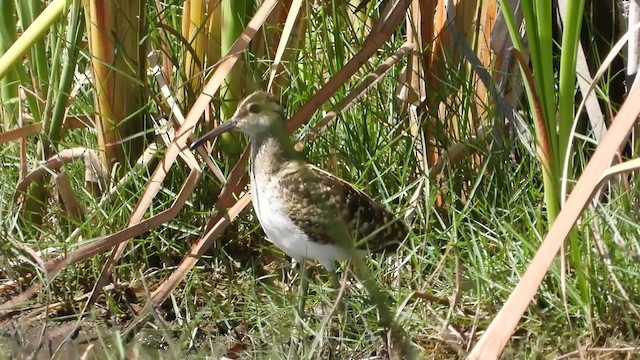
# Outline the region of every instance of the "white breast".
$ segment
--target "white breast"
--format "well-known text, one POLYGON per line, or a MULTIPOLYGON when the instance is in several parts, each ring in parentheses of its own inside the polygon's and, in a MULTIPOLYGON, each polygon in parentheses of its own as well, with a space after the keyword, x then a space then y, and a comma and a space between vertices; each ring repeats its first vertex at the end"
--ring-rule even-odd
POLYGON ((293 258, 298 262, 302 262, 304 258, 309 258, 317 260, 329 271, 333 271, 335 267, 334 261, 346 259, 346 255, 338 246, 325 244, 318 244, 310 241, 307 235, 288 218, 282 201, 279 197, 275 196, 275 191, 276 182, 274 181, 259 189, 256 188, 254 179, 252 175, 251 183, 252 193, 252 201, 256 214, 263 229, 270 241, 289 256, 293 258))

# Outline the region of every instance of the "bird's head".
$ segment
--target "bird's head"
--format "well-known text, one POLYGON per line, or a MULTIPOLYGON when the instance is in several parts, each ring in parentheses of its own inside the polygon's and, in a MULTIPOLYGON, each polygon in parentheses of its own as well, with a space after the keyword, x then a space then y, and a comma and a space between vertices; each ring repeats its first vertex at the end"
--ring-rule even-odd
POLYGON ((285 127, 285 116, 284 111, 277 101, 274 95, 264 91, 257 91, 245 98, 239 105, 236 111, 232 117, 203 136, 198 139, 190 146, 192 150, 202 145, 205 141, 210 140, 228 131, 239 131, 244 133, 253 138, 265 134, 284 131, 285 127))

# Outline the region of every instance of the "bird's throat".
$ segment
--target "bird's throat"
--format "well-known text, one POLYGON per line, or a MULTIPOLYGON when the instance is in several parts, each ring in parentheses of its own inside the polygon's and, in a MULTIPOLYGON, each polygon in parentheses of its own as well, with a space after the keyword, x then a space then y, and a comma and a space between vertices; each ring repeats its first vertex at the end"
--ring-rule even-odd
POLYGON ((266 135, 254 137, 251 141, 251 165, 254 178, 259 181, 264 180, 268 181, 272 176, 278 173, 281 169, 292 161, 296 161, 303 160, 302 154, 298 153, 294 148, 289 137, 285 135, 281 136, 275 136, 271 134, 266 135))

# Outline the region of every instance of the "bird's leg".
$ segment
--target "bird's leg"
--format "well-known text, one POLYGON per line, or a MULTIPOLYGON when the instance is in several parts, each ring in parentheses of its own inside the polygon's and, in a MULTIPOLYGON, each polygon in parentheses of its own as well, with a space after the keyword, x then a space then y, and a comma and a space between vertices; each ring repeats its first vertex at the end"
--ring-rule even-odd
POLYGON ((341 286, 340 278, 337 273, 338 272, 333 271, 331 274, 332 278, 334 293, 335 300, 338 300, 337 296, 338 297, 341 286))
POLYGON ((298 313, 301 318, 305 317, 304 316, 304 310, 308 291, 309 281, 307 277, 307 273, 305 263, 305 259, 301 259, 303 260, 299 262, 299 275, 300 281, 298 299, 298 313))
POLYGON ((297 338, 292 334, 290 347, 287 358, 297 358, 296 354, 297 354, 300 346, 302 346, 301 342, 304 338, 304 336, 299 334, 304 334, 304 311, 309 282, 307 276, 305 257, 300 259, 294 259, 299 266, 299 270, 298 274, 300 281, 298 292, 298 300, 297 309, 298 315, 295 321, 298 329, 302 332, 298 333, 299 338, 297 338))
MULTIPOLYGON (((335 269, 331 273, 334 291, 333 297, 335 305, 335 309, 343 313, 345 309, 345 304, 342 300, 343 291, 342 287, 343 285, 340 280, 340 278, 335 269)), ((346 284, 344 285, 346 288, 346 284)), ((345 281, 346 282, 346 278, 345 281)))

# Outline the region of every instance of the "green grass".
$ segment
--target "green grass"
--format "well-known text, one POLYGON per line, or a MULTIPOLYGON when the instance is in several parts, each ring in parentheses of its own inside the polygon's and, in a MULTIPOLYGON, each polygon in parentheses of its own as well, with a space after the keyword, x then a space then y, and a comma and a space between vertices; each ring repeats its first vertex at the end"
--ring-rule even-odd
MULTIPOLYGON (((401 215, 415 205, 410 227, 413 232, 395 255, 371 258, 366 265, 385 293, 386 303, 419 355, 430 358, 454 358, 464 356, 505 301, 534 254, 547 228, 541 172, 535 159, 517 142, 507 141, 503 152, 491 152, 487 144, 478 149, 483 159, 474 165, 469 160, 447 168, 439 180, 429 179, 421 169, 395 94, 401 66, 393 69, 359 104, 344 113, 304 150, 310 161, 353 183, 401 215), (421 197, 411 206, 409 199, 420 185, 421 197), (446 206, 434 207, 438 193, 446 206), (414 291, 426 296, 411 297, 414 291), (445 304, 455 297, 454 305, 445 304)), ((387 330, 381 327, 379 313, 359 281, 349 277, 349 289, 344 299, 347 309, 328 319, 326 315, 333 303, 330 277, 317 265, 312 268, 306 317, 302 322, 296 315, 298 277, 288 258, 266 241, 251 208, 244 211, 131 342, 120 335, 141 308, 150 291, 167 278, 204 229, 221 185, 207 169, 195 192, 176 219, 131 241, 113 276, 124 287, 109 291, 88 314, 81 334, 92 336, 96 358, 121 358, 128 350, 165 358, 221 356, 235 348, 243 358, 363 358, 376 355, 384 357, 388 350, 387 330)), ((615 198, 587 211, 578 227, 579 255, 590 292, 580 293, 573 268, 567 273, 568 304, 563 304, 558 261, 551 270, 509 344, 504 357, 534 359, 569 353, 584 346, 618 348, 639 346, 640 323, 632 310, 640 306, 637 216, 633 212, 637 194, 619 191, 615 184, 615 198), (596 240, 609 252, 607 261, 597 251, 596 240), (612 273, 626 293, 612 280, 612 273)), ((151 174, 141 171, 119 190, 116 200, 94 211, 99 201, 85 190, 82 164, 64 166, 86 212, 83 221, 58 227, 65 215, 56 201, 49 202, 44 226, 21 222, 11 196, 19 179, 17 146, 7 145, 0 148, 0 238, 0 283, 32 274, 33 283, 42 282, 32 263, 11 264, 18 259, 29 259, 18 249, 24 245, 36 251, 51 248, 62 254, 89 240, 124 228, 151 174)), ((42 325, 52 332, 74 323, 84 303, 71 300, 92 290, 105 258, 104 254, 64 270, 51 284, 28 304, 34 307, 65 300, 63 307, 51 310, 47 319, 27 317, 34 310, 24 310, 0 321, 0 346, 15 352, 15 357, 31 353, 38 344, 42 325)), ((361 45, 361 40, 339 36, 335 24, 350 26, 345 14, 337 11, 327 18, 319 14, 310 20, 307 45, 296 63, 286 63, 292 83, 282 96, 289 116, 323 85, 327 75, 336 73, 361 45)), ((188 172, 186 165, 174 166, 146 215, 151 216, 169 207, 188 172)), ((451 63, 447 80, 462 83, 460 97, 446 112, 461 118, 468 114, 474 89, 461 67, 451 63)), ((92 132, 73 130, 60 140, 63 147, 95 145, 92 132)), ((371 72, 403 39, 398 37, 362 70, 360 76, 371 72)), ((83 92, 71 106, 81 112, 91 113, 91 96, 83 92)), ((330 99, 335 104, 357 84, 357 77, 330 99)), ((43 352, 55 351, 57 344, 41 341, 43 352)), ((28 148, 32 167, 38 158, 33 147, 28 148)), ((216 161, 228 172, 232 168, 223 157, 216 161)), ((446 94, 449 85, 434 90, 446 94)), ((0 301, 10 296, 0 292, 0 301)), ((320 111, 311 124, 321 118, 320 111)), ((356 32, 348 28, 341 33, 356 32)))

